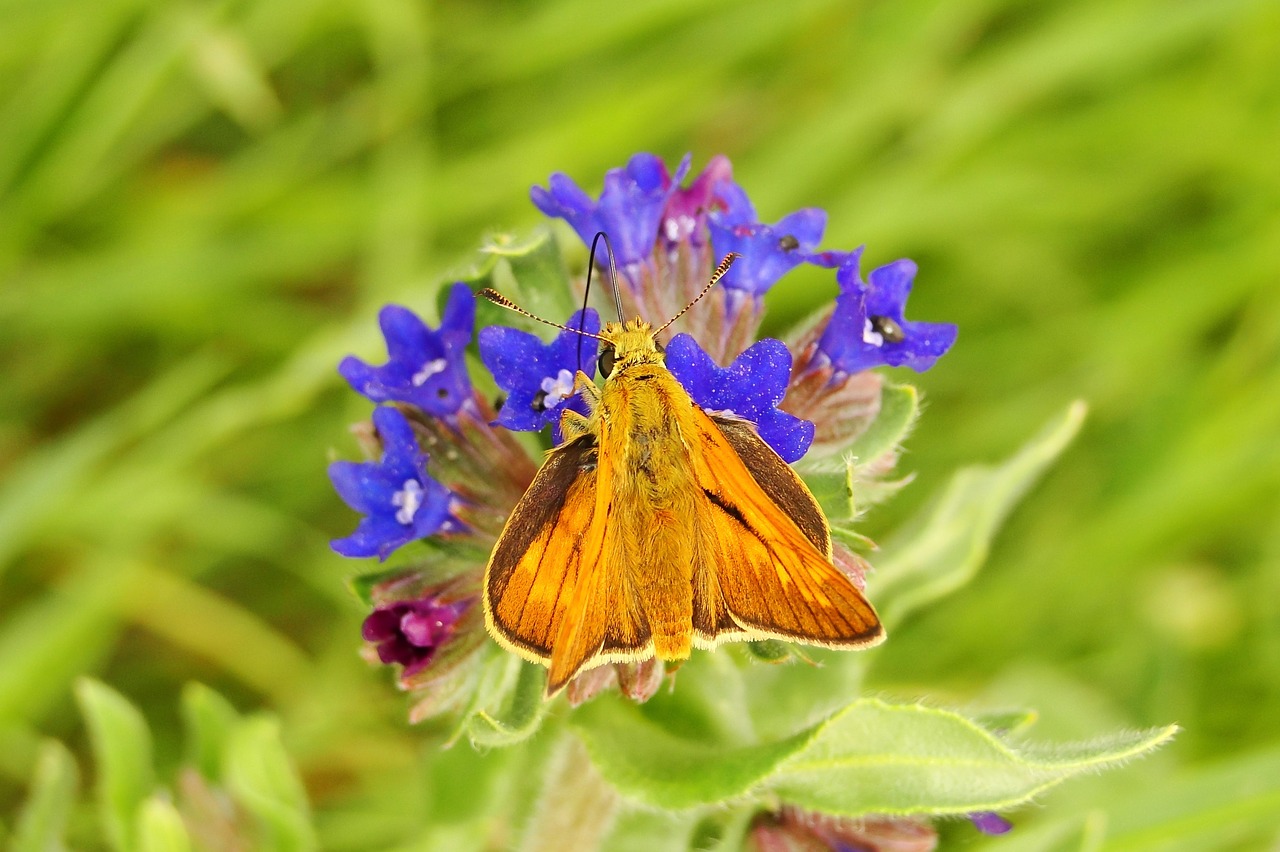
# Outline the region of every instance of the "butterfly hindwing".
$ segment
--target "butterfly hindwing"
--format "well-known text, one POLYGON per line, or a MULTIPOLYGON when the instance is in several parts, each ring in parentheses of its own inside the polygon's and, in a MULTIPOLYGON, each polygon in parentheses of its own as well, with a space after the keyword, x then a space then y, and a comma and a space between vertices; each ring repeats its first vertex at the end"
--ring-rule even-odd
POLYGON ((695 407, 697 449, 693 452, 694 476, 704 502, 697 513, 700 548, 694 582, 703 587, 703 597, 695 611, 694 626, 703 642, 772 637, 828 646, 853 647, 874 644, 884 636, 877 616, 858 588, 830 562, 830 540, 826 522, 811 495, 793 471, 745 424, 724 420, 722 425, 695 407))

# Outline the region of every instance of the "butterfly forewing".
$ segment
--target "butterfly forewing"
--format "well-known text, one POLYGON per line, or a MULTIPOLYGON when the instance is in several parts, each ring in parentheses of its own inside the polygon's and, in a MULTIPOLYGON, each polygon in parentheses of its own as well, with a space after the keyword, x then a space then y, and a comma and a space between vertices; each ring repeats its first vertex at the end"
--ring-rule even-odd
POLYGON ((590 435, 552 451, 508 521, 494 549, 486 572, 485 589, 486 614, 495 633, 518 653, 533 661, 549 662, 568 602, 583 570, 582 543, 593 522, 596 486, 596 446, 590 435))
POLYGON ((828 522, 817 501, 798 475, 758 434, 751 422, 712 416, 711 420, 729 443, 770 502, 789 516, 819 551, 828 557, 831 553, 831 540, 828 522))
POLYGON ((829 561, 829 531, 812 497, 791 469, 752 431, 731 424, 727 430, 696 408, 697 442, 703 451, 694 455, 694 472, 704 503, 695 514, 698 521, 699 560, 698 583, 717 588, 721 600, 704 603, 694 621, 700 635, 713 628, 718 634, 699 636, 706 641, 768 636, 830 646, 857 647, 877 643, 884 635, 877 616, 858 588, 829 561), (798 521, 779 508, 797 509, 798 521))

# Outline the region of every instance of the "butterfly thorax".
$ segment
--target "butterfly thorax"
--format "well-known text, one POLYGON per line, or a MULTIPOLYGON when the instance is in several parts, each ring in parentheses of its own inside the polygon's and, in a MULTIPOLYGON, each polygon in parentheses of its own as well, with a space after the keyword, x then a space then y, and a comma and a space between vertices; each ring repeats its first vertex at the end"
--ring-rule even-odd
POLYGON ((665 366, 663 350, 657 345, 650 326, 641 319, 607 324, 601 336, 614 353, 614 367, 606 378, 598 407, 593 415, 593 430, 607 445, 619 448, 619 467, 628 474, 624 481, 637 490, 643 506, 659 510, 669 504, 672 492, 682 486, 686 466, 677 463, 686 453, 683 436, 690 431, 693 404, 689 395, 665 366))

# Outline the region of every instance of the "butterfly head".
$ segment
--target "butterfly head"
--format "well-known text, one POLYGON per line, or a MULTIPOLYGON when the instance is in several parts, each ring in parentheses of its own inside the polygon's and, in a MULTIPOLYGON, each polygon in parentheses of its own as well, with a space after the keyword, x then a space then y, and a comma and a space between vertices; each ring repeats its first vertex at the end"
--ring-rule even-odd
POLYGON ((663 363, 665 349, 657 340, 651 325, 639 318, 623 322, 608 322, 598 337, 602 340, 598 364, 600 375, 606 379, 619 370, 639 364, 663 363))

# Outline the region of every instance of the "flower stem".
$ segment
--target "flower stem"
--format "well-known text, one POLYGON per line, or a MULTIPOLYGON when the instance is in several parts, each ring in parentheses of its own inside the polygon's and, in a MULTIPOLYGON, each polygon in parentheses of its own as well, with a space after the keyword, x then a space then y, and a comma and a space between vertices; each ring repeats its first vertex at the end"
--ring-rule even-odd
POLYGON ((618 803, 618 794, 598 773, 583 744, 576 737, 566 736, 551 761, 544 788, 532 815, 520 848, 521 852, 562 852, 566 850, 599 850, 614 821, 618 803))

